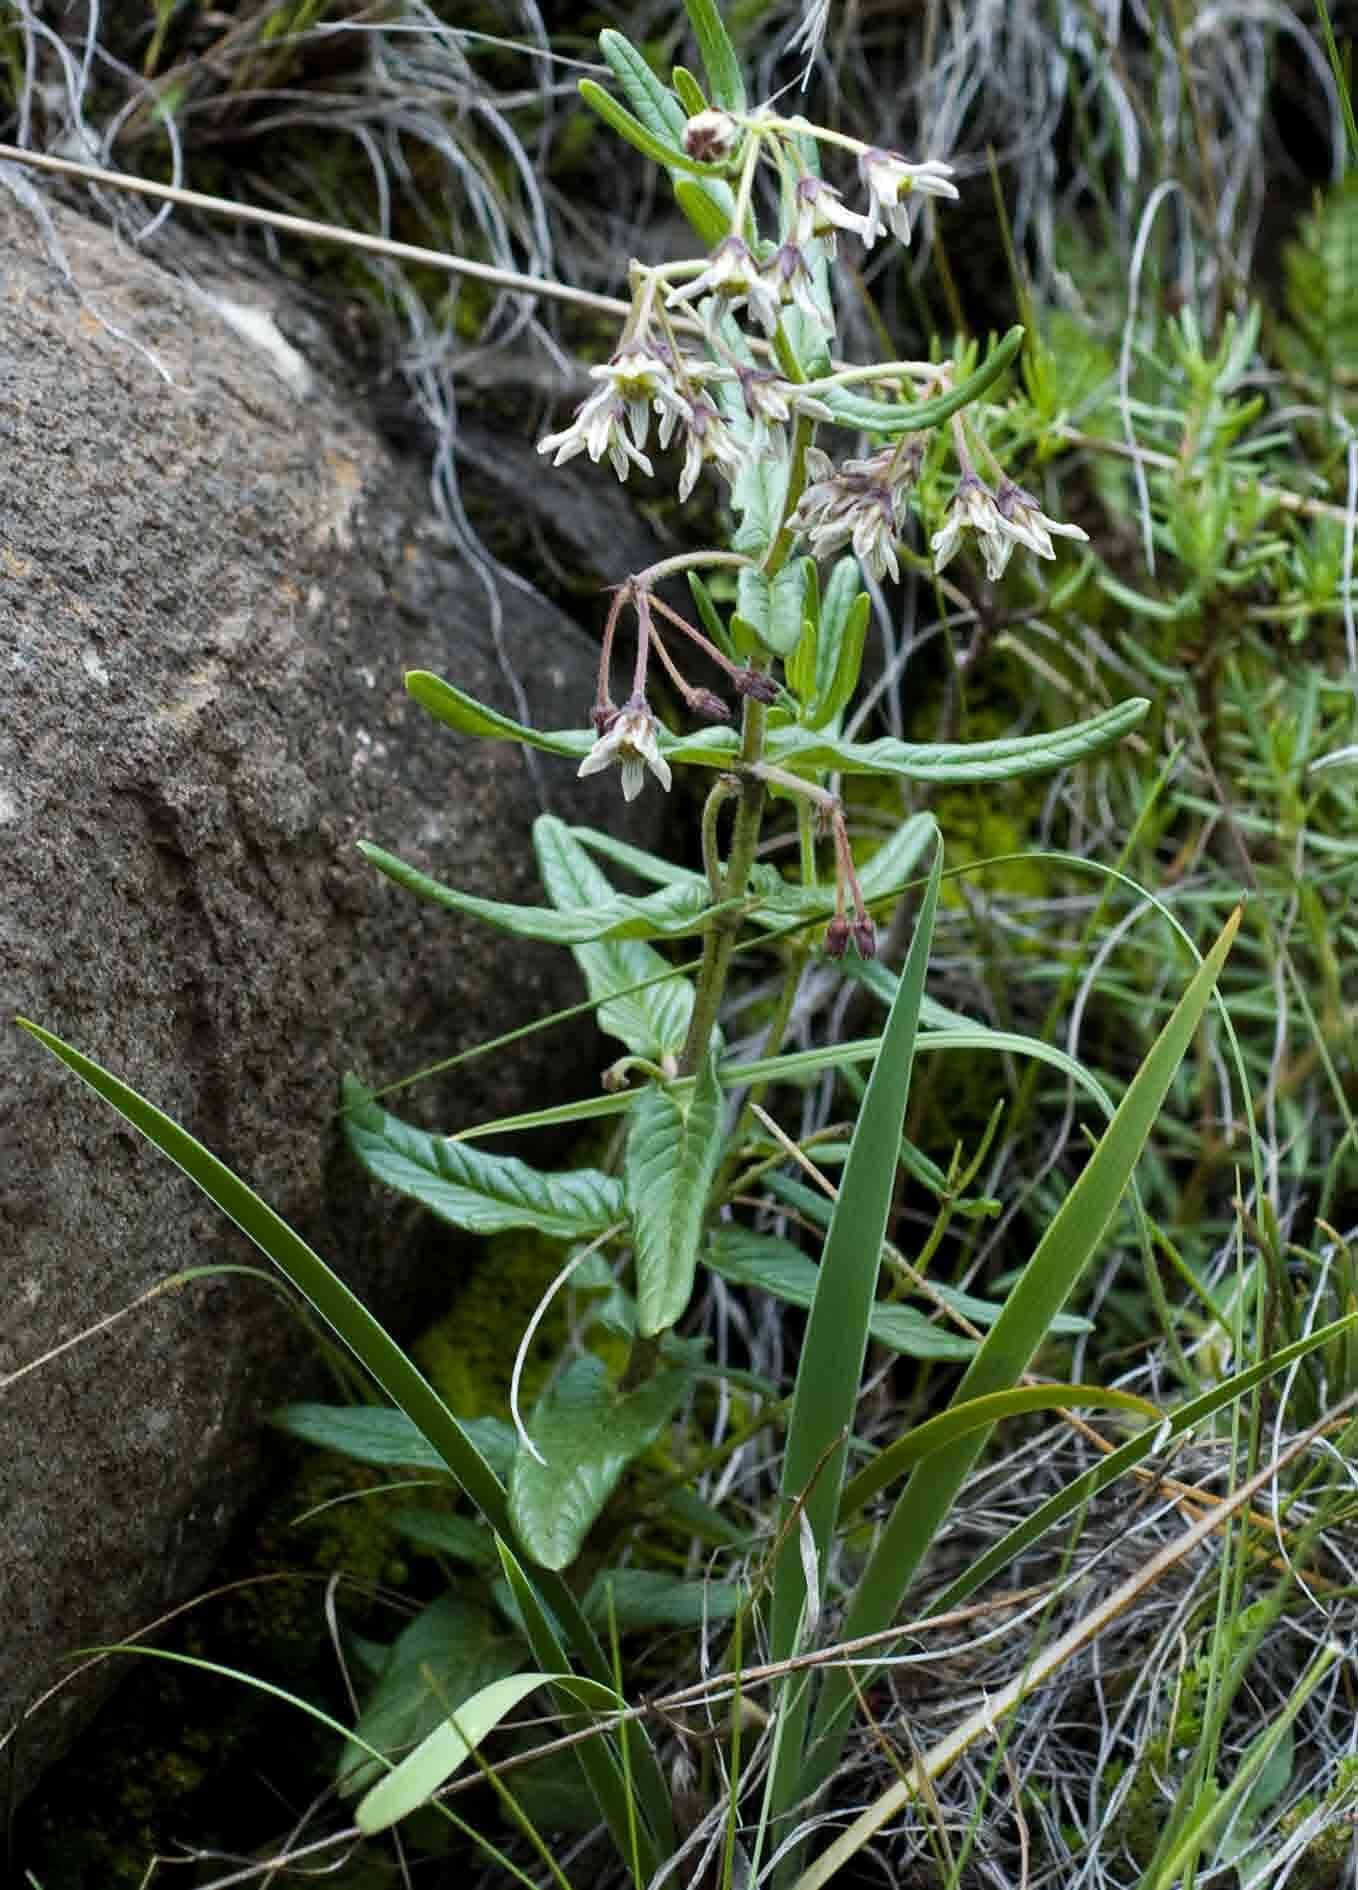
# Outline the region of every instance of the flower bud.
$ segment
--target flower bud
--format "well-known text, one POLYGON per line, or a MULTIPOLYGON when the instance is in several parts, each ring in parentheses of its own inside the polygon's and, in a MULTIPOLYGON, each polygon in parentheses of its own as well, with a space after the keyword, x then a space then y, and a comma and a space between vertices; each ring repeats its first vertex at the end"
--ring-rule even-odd
POLYGON ((721 162, 729 156, 735 147, 739 134, 739 127, 730 115, 722 111, 709 109, 687 119, 682 136, 682 143, 685 153, 696 161, 712 163, 721 162))
POLYGON ((830 921, 826 931, 823 948, 826 956, 833 959, 840 959, 846 955, 851 935, 851 930, 848 922, 842 915, 838 915, 830 921))
POLYGON ((766 672, 759 671, 748 666, 738 672, 733 679, 737 692, 765 703, 775 703, 778 693, 778 687, 773 677, 766 672))
POLYGON ((707 721, 730 721, 731 712, 727 704, 712 691, 702 688, 693 691, 688 703, 690 710, 707 721))
POLYGON ((875 957, 877 948, 876 931, 872 920, 864 914, 854 922, 852 928, 852 937, 860 958, 867 959, 875 957))

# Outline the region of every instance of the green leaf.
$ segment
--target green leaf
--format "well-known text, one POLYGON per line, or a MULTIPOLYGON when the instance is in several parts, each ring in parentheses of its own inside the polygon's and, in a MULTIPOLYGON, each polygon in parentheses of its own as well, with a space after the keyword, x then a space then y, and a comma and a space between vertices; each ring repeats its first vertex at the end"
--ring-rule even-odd
POLYGON ((769 586, 769 613, 762 635, 767 646, 780 656, 787 657, 794 651, 802 635, 804 602, 806 593, 806 558, 794 558, 782 567, 769 586))
POLYGON ((676 64, 671 73, 673 89, 688 117, 698 116, 710 108, 695 75, 685 66, 676 64))
POLYGON ((406 1354, 316 1253, 252 1190, 178 1124, 92 1060, 37 1025, 20 1018, 20 1025, 54 1054, 182 1170, 284 1273, 384 1390, 407 1415, 492 1526, 508 1530, 504 1488, 465 1427, 461 1425, 406 1354))
MULTIPOLYGON (((1056 1213, 953 1396, 952 1406, 1013 1386, 1024 1373, 1111 1223, 1176 1071, 1202 1019, 1241 917, 1236 909, 1132 1081, 1087 1164, 1056 1213)), ((861 1576, 842 1631, 847 1640, 889 1625, 919 1564, 952 1507, 962 1483, 981 1452, 989 1432, 983 1428, 944 1448, 915 1469, 861 1576)), ((812 1738, 817 1751, 800 1783, 808 1791, 832 1772, 842 1745, 853 1694, 840 1675, 826 1673, 812 1738)))
POLYGON ((518 1536, 533 1559, 552 1571, 564 1569, 575 1560, 590 1529, 611 1496, 628 1464, 653 1444, 677 1408, 691 1380, 689 1372, 663 1368, 635 1390, 622 1395, 610 1384, 603 1362, 589 1355, 573 1359, 535 1413, 529 1432, 543 1462, 521 1448, 510 1479, 510 1509, 518 1536))
POLYGON ((952 1405, 934 1418, 921 1423, 882 1451, 843 1487, 840 1509, 841 1525, 852 1519, 872 1499, 907 1470, 950 1443, 1011 1417, 1041 1411, 1092 1407, 1132 1411, 1158 1427, 1163 1415, 1155 1405, 1131 1393, 1084 1384, 1044 1384, 1015 1387, 952 1405))
POLYGON ((447 886, 369 842, 359 842, 359 851, 388 878, 448 909, 474 917, 519 937, 572 946, 595 941, 689 936, 707 930, 716 913, 731 908, 710 906, 706 883, 695 879, 640 898, 613 892, 602 905, 567 908, 527 906, 479 898, 447 886))
MULTIPOLYGON (((569 759, 582 760, 596 744, 592 732, 582 729, 541 732, 493 711, 431 672, 409 671, 404 679, 407 692, 440 720, 457 731, 487 739, 511 740, 569 759)), ((708 726, 690 736, 676 737, 662 727, 657 735, 658 748, 671 762, 726 767, 739 755, 738 731, 708 726)))
MULTIPOLYGON (((807 1309, 813 1304, 821 1270, 789 1241, 736 1228, 722 1227, 714 1230, 712 1243, 704 1257, 706 1266, 732 1284, 765 1292, 794 1305, 807 1309)), ((929 1321, 920 1311, 909 1306, 874 1302, 868 1315, 871 1339, 898 1353, 920 1359, 968 1360, 976 1351, 975 1341, 929 1321)))
POLYGON ((837 769, 849 773, 885 774, 938 783, 1010 779, 1067 766, 1098 753, 1130 732, 1146 715, 1151 704, 1144 698, 1132 698, 1092 718, 1037 736, 1009 737, 969 744, 912 744, 886 737, 864 744, 848 742, 793 724, 770 731, 765 758, 778 766, 803 769, 837 769))
POLYGON ((592 1168, 544 1173, 515 1158, 490 1155, 470 1145, 418 1129, 385 1112, 355 1079, 347 1078, 344 1085, 344 1127, 350 1146, 371 1175, 423 1205, 450 1224, 482 1235, 525 1227, 559 1240, 589 1239, 624 1219, 623 1190, 620 1181, 592 1168))
POLYGON ((685 8, 696 39, 714 103, 727 112, 740 112, 745 109, 746 95, 741 67, 714 0, 684 0, 685 8))
MULTIPOLYGON (((838 1511, 846 1457, 870 1327, 881 1250, 891 1203, 942 871, 942 844, 937 849, 898 989, 859 1115, 824 1251, 797 1372, 781 1485, 785 1509, 800 1501, 821 1571, 826 1569, 838 1511)), ((769 1787, 769 1814, 776 1831, 805 1792, 802 1742, 810 1703, 805 1688, 786 1696, 769 1787)), ((770 1655, 777 1662, 797 1653, 808 1589, 796 1528, 779 1551, 774 1565, 770 1655)))
POLYGON ((689 1580, 644 1568, 605 1569, 594 1579, 584 1599, 585 1613, 601 1634, 606 1635, 614 1618, 621 1632, 664 1627, 702 1627, 704 1623, 731 1619, 740 1607, 744 1591, 739 1582, 689 1580))
POLYGON ((825 671, 829 658, 833 654, 833 666, 823 682, 818 680, 816 697, 802 720, 805 727, 811 730, 821 730, 836 722, 857 688, 870 616, 870 601, 866 592, 856 593, 837 638, 826 640, 818 654, 818 677, 825 671))
POLYGON ((468 1757, 516 1706, 534 1692, 548 1684, 601 1711, 615 1711, 626 1704, 611 1688, 565 1673, 550 1674, 536 1672, 497 1679, 465 1698, 458 1693, 445 1698, 440 1723, 428 1733, 419 1746, 370 1790, 355 1811, 355 1824, 365 1836, 387 1830, 431 1799, 463 1765, 468 1757))
POLYGON ((781 519, 787 479, 787 465, 768 455, 758 458, 747 455, 732 487, 731 502, 740 522, 731 542, 731 548, 755 559, 763 559, 772 544, 781 519))
POLYGON ((507 1633, 486 1608, 448 1592, 423 1609, 390 1647, 381 1675, 358 1721, 354 1740, 345 1744, 337 1770, 340 1795, 349 1798, 371 1785, 384 1769, 364 1748, 370 1748, 393 1759, 421 1741, 446 1718, 449 1701, 457 1701, 523 1666, 529 1653, 521 1637, 507 1633))
POLYGON ((896 405, 863 397, 843 388, 817 388, 817 394, 830 408, 839 424, 890 438, 939 426, 986 391, 1013 361, 1023 343, 1023 326, 1013 326, 975 371, 947 392, 925 401, 908 405, 896 405))
POLYGON ((696 572, 690 570, 687 575, 689 587, 704 630, 713 643, 729 658, 735 657, 735 648, 707 586, 696 572))
MULTIPOLYGON (((492 1531, 471 1517, 426 1509, 407 1509, 395 1513, 390 1519, 392 1525, 403 1538, 418 1547, 459 1562, 465 1562, 482 1569, 498 1569, 499 1565, 492 1531)), ((510 1428, 505 1426, 509 1439, 509 1458, 511 1463, 517 1443, 510 1428)))
POLYGON ((766 645, 770 642, 771 591, 769 581, 762 570, 752 565, 740 568, 737 583, 737 605, 733 624, 766 645))
POLYGON ((715 249, 729 233, 733 203, 728 188, 685 176, 677 176, 672 179, 674 194, 680 209, 706 249, 715 249))
MULTIPOLYGON (((271 1413, 271 1421, 280 1429, 312 1445, 375 1467, 411 1467, 448 1473, 446 1461, 404 1411, 382 1406, 333 1406, 302 1401, 284 1406, 271 1413)), ((512 1429, 496 1419, 462 1420, 462 1427, 497 1476, 507 1475, 517 1447, 512 1429)))
MULTIPOLYGON (((666 982, 617 998, 612 994, 669 972, 667 961, 644 941, 621 939, 576 945, 572 952, 585 977, 590 997, 598 1002, 597 1018, 600 1028, 619 1038, 631 1053, 663 1065, 667 1058, 677 1058, 686 1041, 694 994, 690 980, 673 973, 666 982)), ((554 816, 542 815, 534 823, 533 836, 541 875, 550 899, 560 909, 606 907, 616 893, 572 830, 554 816)))
POLYGON ((914 872, 936 831, 932 816, 922 812, 911 816, 900 822, 885 842, 880 845, 859 872, 860 885, 866 899, 874 899, 897 892, 914 872))
POLYGON ((693 1085, 681 1093, 668 1085, 652 1084, 642 1093, 633 1110, 629 1126, 624 1167, 627 1201, 633 1225, 639 1331, 652 1338, 676 1323, 686 1310, 691 1294, 710 1189, 721 1154, 723 1102, 715 1071, 715 1056, 707 1054, 693 1085))
POLYGON ((682 157, 682 140, 687 115, 680 102, 656 76, 640 51, 621 32, 606 28, 599 35, 598 43, 601 51, 623 91, 631 108, 651 135, 671 150, 670 162, 676 149, 682 157))

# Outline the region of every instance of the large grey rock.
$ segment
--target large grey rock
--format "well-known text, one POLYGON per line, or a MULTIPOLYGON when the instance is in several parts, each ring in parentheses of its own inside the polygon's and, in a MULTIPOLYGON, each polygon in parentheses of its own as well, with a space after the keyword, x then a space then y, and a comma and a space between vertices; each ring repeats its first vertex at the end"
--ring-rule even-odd
MULTIPOLYGON (((5 676, 0 725, 0 1297, 0 1731, 59 1675, 71 1650, 125 1636, 204 1581, 268 1449, 260 1414, 304 1382, 311 1344, 268 1285, 235 1275, 188 1284, 47 1359, 177 1270, 256 1257, 187 1182, 9 1021, 22 1012, 92 1054, 178 1118, 260 1190, 379 1309, 400 1319, 413 1289, 398 1207, 362 1184, 339 1146, 336 1077, 347 1066, 384 1083, 582 994, 570 960, 461 923, 382 881, 354 851, 365 835, 482 894, 536 897, 528 829, 540 795, 514 748, 460 741, 402 694, 406 667, 443 670, 500 707, 511 707, 483 589, 430 524, 422 473, 395 458, 336 385, 319 329, 300 354, 245 337, 178 275, 50 203, 51 228, 0 189, 0 668, 5 676)), ((407 1112, 450 1128, 586 1085, 599 1060, 592 1037, 549 1033, 410 1093, 407 1112)), ((593 693, 590 640, 542 598, 506 588, 501 645, 540 723, 583 722, 593 693)), ((22 1729, 19 1778, 28 1781, 98 1697, 98 1679, 63 1689, 22 1729)), ((615 780, 583 784, 549 761, 541 781, 557 812, 607 823, 622 812, 615 780)), ((277 284, 245 279, 218 289, 309 333, 277 284)), ((647 795, 627 831, 643 840, 659 806, 647 795)))

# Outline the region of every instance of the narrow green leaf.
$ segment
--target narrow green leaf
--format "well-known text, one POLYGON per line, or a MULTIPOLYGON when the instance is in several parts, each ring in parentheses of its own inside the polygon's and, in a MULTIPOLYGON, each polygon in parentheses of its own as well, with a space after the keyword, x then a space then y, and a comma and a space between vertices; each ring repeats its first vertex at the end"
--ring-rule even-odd
POLYGON ((583 906, 566 909, 521 905, 480 898, 447 886, 369 842, 359 842, 359 850, 384 876, 448 909, 471 916, 517 936, 572 946, 598 941, 689 936, 707 930, 719 908, 708 905, 707 887, 695 879, 639 898, 615 892, 599 906, 583 906))
MULTIPOLYGON (((706 1266, 732 1284, 764 1292, 801 1308, 812 1307, 821 1270, 791 1243, 773 1236, 755 1234, 743 1229, 723 1227, 715 1230, 712 1242, 704 1257, 706 1266)), ((968 1360, 974 1354, 977 1342, 931 1322, 913 1306, 873 1303, 869 1315, 869 1335, 876 1342, 903 1355, 921 1359, 968 1360)))
POLYGON ((606 1631, 613 1619, 621 1632, 660 1627, 702 1627, 704 1623, 731 1619, 740 1607, 745 1591, 739 1582, 689 1580, 656 1571, 631 1567, 605 1570, 594 1578, 584 1602, 585 1613, 600 1632, 606 1631))
POLYGON ((668 1085, 650 1084, 634 1106, 629 1126, 624 1167, 627 1202, 633 1225, 639 1331, 652 1338, 675 1324, 686 1310, 691 1294, 710 1190, 721 1154, 722 1096, 715 1070, 715 1056, 707 1054, 694 1084, 682 1092, 668 1085))
MULTIPOLYGON (((520 1636, 509 1633, 488 1609, 449 1591, 425 1607, 391 1645, 382 1671, 358 1721, 354 1737, 343 1747, 336 1772, 340 1796, 351 1797, 371 1786, 385 1768, 369 1754, 374 1750, 393 1760, 423 1740, 445 1720, 448 1702, 461 1700, 523 1666, 529 1651, 520 1636)), ((385 1776, 390 1780, 404 1769, 399 1765, 385 1776)))
POLYGON ((879 846, 859 872, 860 884, 866 899, 876 899, 899 891, 916 869, 936 830, 931 815, 921 812, 900 821, 886 841, 879 846))
POLYGON ((370 1175, 425 1206, 452 1225, 483 1235, 515 1228, 530 1228, 555 1239, 589 1239, 621 1220, 624 1216, 622 1183, 594 1168, 543 1173, 518 1159, 490 1155, 467 1143, 457 1143, 411 1126, 381 1108, 362 1085, 349 1076, 343 1085, 344 1127, 349 1144, 370 1175))
MULTIPOLYGON (((447 1472, 446 1461, 404 1411, 383 1406, 332 1406, 311 1402, 296 1402, 274 1410, 270 1419, 278 1428, 314 1446, 378 1468, 406 1467, 447 1472)), ((507 1476, 517 1447, 512 1428, 496 1419, 461 1420, 462 1427, 497 1477, 507 1476)))
POLYGON ((621 1395, 609 1381, 603 1362, 591 1355, 573 1359, 535 1413, 529 1431, 542 1462, 520 1449, 510 1480, 510 1509, 519 1538, 534 1560, 552 1571, 564 1569, 576 1559, 592 1526, 612 1494, 628 1464, 651 1446, 674 1414, 692 1379, 686 1371, 663 1368, 635 1390, 621 1395))
POLYGON ((674 194, 679 208, 705 248, 714 250, 729 233, 733 206, 728 187, 677 174, 672 179, 674 194))
MULTIPOLYGON (((667 1058, 677 1058, 686 1040, 694 995, 691 981, 673 972, 667 981, 617 998, 613 994, 664 974, 670 969, 665 959, 644 941, 621 939, 576 945, 572 952, 585 977, 590 997, 598 1002, 597 1019, 600 1028, 619 1038, 632 1053, 664 1065, 667 1058)), ((540 815, 534 824, 533 835, 540 873, 549 896, 559 909, 607 907, 616 892, 571 829, 553 815, 540 815)))
POLYGON ((734 646, 713 600, 710 591, 696 571, 688 571, 687 577, 690 590, 704 630, 709 637, 729 659, 735 655, 734 646))
MULTIPOLYGON (((621 1859, 630 1868, 633 1863, 633 1832, 636 1828, 643 1874, 634 1885, 637 1890, 655 1873, 661 1856, 674 1850, 672 1799, 650 1743, 641 1730, 621 1727, 617 1735, 630 1743, 631 1780, 627 1780, 620 1762, 616 1737, 585 1740, 572 1749, 621 1859), (638 1800, 643 1814, 641 1821, 634 1816, 638 1800)), ((540 1574, 531 1579, 505 1540, 496 1540, 504 1575, 537 1663, 546 1672, 568 1672, 569 1666, 551 1617, 544 1608, 536 1585, 548 1579, 540 1574)), ((553 1686, 561 1709, 569 1709, 570 1693, 563 1682, 553 1686)), ((563 1582, 558 1583, 573 1610, 580 1608, 573 1591, 563 1582)))
MULTIPOLYGON (((510 740, 569 759, 582 760, 595 745, 595 736, 584 728, 545 732, 529 727, 484 706, 442 678, 425 671, 409 671, 404 678, 407 692, 440 720, 457 731, 487 739, 510 740)), ((670 762, 725 767, 739 755, 739 733, 731 729, 708 726, 690 736, 676 737, 662 727, 657 738, 659 749, 670 762)))
POLYGON ((869 399, 843 388, 817 389, 818 395, 831 409, 840 424, 891 438, 939 426, 984 393, 1010 365, 1021 347, 1024 331, 1021 326, 1012 327, 974 372, 945 393, 912 405, 896 405, 869 399))
MULTIPOLYGON (((479 1569, 499 1569, 493 1534, 486 1526, 471 1517, 432 1510, 411 1508, 397 1512, 390 1517, 391 1525, 403 1539, 418 1547, 455 1561, 468 1563, 479 1569)), ((512 1430, 509 1434, 511 1462, 516 1445, 512 1430)))
MULTIPOLYGON (((801 1501, 820 1569, 825 1570, 838 1511, 849 1435, 858 1396, 883 1241, 891 1203, 942 871, 942 846, 938 846, 900 982, 860 1111, 824 1251, 798 1368, 782 1478, 784 1505, 801 1501)), ((809 1708, 809 1692, 802 1687, 786 1699, 769 1789, 770 1817, 777 1832, 804 1793, 802 1744, 809 1708)), ((775 1561, 769 1650, 774 1661, 789 1658, 796 1649, 808 1590, 795 1528, 775 1561)))
POLYGON ((970 782, 1016 778, 1068 766, 1097 753, 1125 736, 1142 721, 1151 706, 1147 699, 1133 697, 1093 718, 1036 736, 1008 737, 969 744, 913 744, 886 737, 864 744, 841 740, 803 726, 789 725, 770 732, 765 758, 781 767, 841 770, 848 773, 884 774, 937 783, 970 782))
POLYGON ((671 152, 670 162, 676 149, 683 156, 681 142, 687 117, 680 102, 656 76, 640 51, 620 32, 608 27, 599 34, 598 45, 623 91, 631 108, 651 135, 671 152))
MULTIPOLYGON (((452 1694, 460 1702, 423 1738, 422 1743, 368 1792, 355 1811, 355 1823, 364 1836, 390 1829, 429 1800, 455 1775, 475 1748, 529 1695, 549 1684, 600 1711, 616 1711, 626 1704, 611 1688, 565 1673, 534 1672, 496 1679, 465 1698, 452 1694)), ((449 1712, 448 1694, 440 1714, 449 1712)))
MULTIPOLYGON (((1099 1245, 1121 1200, 1178 1067, 1203 1015, 1241 918, 1236 909, 1135 1076, 1089 1160, 1048 1227, 954 1394, 953 1407, 1016 1384, 1099 1245)), ((988 1431, 981 1429, 936 1453, 915 1469, 861 1576, 842 1629, 846 1640, 869 1634, 890 1623, 917 1568, 984 1445, 988 1431)), ((814 1754, 801 1781, 802 1791, 812 1789, 832 1772, 841 1748, 853 1695, 843 1676, 827 1671, 818 1707, 813 1739, 814 1754)))
POLYGON ((20 1018, 19 1023, 179 1167, 292 1282, 399 1408, 403 1409, 491 1525, 507 1532, 508 1514, 503 1488, 480 1450, 411 1360, 318 1255, 256 1194, 178 1124, 92 1060, 37 1025, 20 1018))
POLYGON ((673 89, 688 117, 697 116, 710 108, 696 77, 686 66, 676 65, 672 70, 672 83, 673 89))
POLYGON ((685 9, 694 32, 715 105, 731 113, 745 110, 746 96, 741 67, 714 0, 684 0, 685 9))
POLYGON ((950 1407, 932 1419, 922 1422, 882 1451, 843 1488, 839 1521, 847 1524, 872 1499, 907 1470, 950 1443, 1011 1417, 1038 1411, 1094 1407, 1132 1411, 1158 1427, 1163 1415, 1153 1403, 1127 1392, 1083 1384, 1046 1384, 1015 1387, 985 1395, 950 1407))
POLYGON ((753 566, 745 566, 739 571, 737 583, 737 608, 733 623, 737 622, 747 633, 766 645, 770 645, 770 617, 772 604, 769 580, 761 570, 753 566))
POLYGON ((825 646, 823 662, 818 652, 818 676, 827 666, 829 657, 833 654, 833 666, 823 684, 818 682, 817 694, 802 722, 809 730, 821 730, 836 722, 857 689, 870 617, 870 601, 867 593, 859 591, 853 600, 837 638, 825 646))
POLYGON ((796 557, 783 566, 769 586, 769 613, 762 635, 767 646, 780 656, 788 657, 801 639, 806 588, 806 559, 796 557))

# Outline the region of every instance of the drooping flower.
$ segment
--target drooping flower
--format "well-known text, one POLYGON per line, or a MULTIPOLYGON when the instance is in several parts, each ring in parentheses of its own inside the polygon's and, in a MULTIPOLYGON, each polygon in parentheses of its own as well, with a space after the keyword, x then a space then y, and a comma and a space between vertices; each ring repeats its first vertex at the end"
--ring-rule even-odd
POLYGON ((870 147, 859 159, 860 174, 869 194, 868 228, 863 239, 866 247, 871 248, 884 227, 889 227, 903 243, 909 243, 911 236, 908 199, 914 193, 957 199, 959 193, 950 180, 954 167, 933 158, 913 165, 897 153, 870 147))
POLYGON ((936 573, 940 573, 958 550, 963 531, 969 529, 977 532, 985 562, 987 577, 993 582, 1002 576, 1017 540, 1001 513, 995 496, 973 472, 967 472, 959 479, 944 524, 930 539, 936 573))
POLYGON ((1000 517, 1000 526, 1016 543, 1021 544, 1043 558, 1053 560, 1056 554, 1052 541, 1052 534, 1087 542, 1088 534, 1079 526, 1054 520, 1040 510, 1036 498, 1006 478, 1001 481, 996 494, 996 504, 1000 517))
POLYGON ((887 575, 900 579, 894 541, 903 528, 908 490, 917 472, 918 454, 893 446, 865 459, 848 461, 838 468, 819 449, 809 449, 805 460, 811 482, 803 492, 791 524, 806 535, 813 555, 819 559, 850 542, 864 569, 879 580, 887 575))
POLYGON ((847 208, 839 192, 818 178, 806 174, 798 180, 795 193, 796 215, 793 240, 802 247, 812 240, 820 242, 829 257, 834 258, 838 230, 847 230, 869 244, 871 219, 847 208))
POLYGON ((816 299, 814 278, 805 253, 796 242, 787 242, 778 248, 765 265, 766 274, 773 284, 780 302, 791 301, 816 330, 825 335, 834 334, 833 318, 828 307, 823 307, 816 299))
POLYGON ((640 794, 648 767, 665 791, 671 788, 671 771, 658 746, 659 725, 644 696, 635 694, 613 718, 579 766, 578 776, 583 778, 602 771, 617 763, 621 766, 624 798, 630 802, 640 794))
POLYGON ((560 432, 543 437, 537 444, 537 452, 554 454, 553 464, 558 467, 584 450, 596 464, 607 451, 619 480, 626 480, 630 464, 635 464, 649 476, 652 472, 651 462, 629 439, 623 423, 628 414, 628 404, 612 385, 604 384, 578 406, 571 425, 560 432))
POLYGON ((749 247, 739 236, 730 235, 718 244, 704 270, 681 288, 671 291, 667 300, 671 307, 693 304, 705 296, 714 297, 719 310, 734 313, 745 305, 770 334, 776 329, 779 317, 779 296, 773 284, 762 274, 749 247))
POLYGON ((733 481, 742 469, 744 455, 716 407, 706 398, 700 397, 685 404, 683 423, 686 433, 686 452, 678 486, 678 496, 681 502, 686 501, 692 492, 704 461, 710 460, 729 481, 733 481))
POLYGON ((624 402, 632 437, 638 449, 645 447, 652 408, 662 416, 681 405, 668 355, 640 337, 624 343, 607 363, 589 368, 590 376, 600 381, 624 402))

